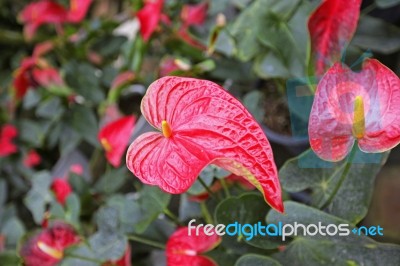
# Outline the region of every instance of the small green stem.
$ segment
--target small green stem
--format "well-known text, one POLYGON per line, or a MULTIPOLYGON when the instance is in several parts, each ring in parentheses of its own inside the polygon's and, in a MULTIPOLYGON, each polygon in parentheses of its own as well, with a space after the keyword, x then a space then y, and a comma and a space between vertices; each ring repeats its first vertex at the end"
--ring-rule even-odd
POLYGON ((206 222, 206 223, 211 224, 213 224, 213 220, 211 215, 207 207, 205 202, 201 202, 200 204, 201 210, 202 213, 206 222))
POLYGON ((180 221, 178 217, 168 209, 164 209, 164 214, 168 216, 176 225, 180 226, 184 226, 185 225, 181 222, 180 221))
POLYGON ((214 192, 211 191, 211 190, 201 177, 198 177, 198 180, 200 183, 210 195, 211 196, 215 197, 213 196, 215 196, 214 192))
POLYGON ((226 182, 225 179, 221 178, 223 179, 220 179, 221 184, 224 190, 224 192, 227 198, 231 196, 226 182))
POLYGON ((362 17, 368 14, 376 8, 377 8, 377 6, 375 2, 373 2, 373 3, 366 7, 361 11, 361 17, 362 17))
POLYGON ((146 239, 136 235, 127 235, 127 237, 129 240, 145 244, 149 246, 150 246, 161 249, 165 249, 165 245, 163 244, 152 240, 146 239))
POLYGON ((349 155, 344 169, 341 175, 338 183, 330 196, 327 201, 323 206, 322 209, 324 209, 330 205, 337 193, 341 187, 349 172, 352 165, 353 160, 355 156, 357 148, 356 147, 357 144, 355 143, 353 148, 349 155))

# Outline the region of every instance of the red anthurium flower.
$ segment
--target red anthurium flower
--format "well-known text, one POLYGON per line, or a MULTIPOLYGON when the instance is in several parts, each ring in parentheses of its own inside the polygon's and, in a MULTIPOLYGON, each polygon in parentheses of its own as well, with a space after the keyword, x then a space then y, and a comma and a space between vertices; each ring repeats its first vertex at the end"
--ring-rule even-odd
POLYGON ((184 25, 186 26, 197 25, 201 25, 204 23, 207 13, 208 8, 208 4, 207 2, 203 2, 198 4, 193 5, 185 4, 183 7, 181 11, 181 19, 184 25))
POLYGON ((120 166, 122 157, 124 154, 127 147, 134 128, 135 117, 131 116, 126 116, 108 124, 101 129, 98 135, 99 142, 101 143, 106 152, 106 157, 109 163, 115 167, 120 166))
POLYGON ((214 164, 227 170, 237 175, 243 176, 262 192, 266 201, 277 210, 283 212, 280 184, 270 144, 257 122, 240 102, 215 83, 205 80, 169 76, 160 79, 151 84, 142 100, 141 109, 143 115, 151 125, 161 131, 146 133, 138 137, 129 147, 126 160, 128 168, 144 183, 158 186, 165 191, 171 193, 182 193, 189 189, 205 166, 214 164))
POLYGON ((65 203, 68 197, 72 192, 72 189, 68 181, 62 178, 56 178, 51 185, 51 189, 54 193, 56 199, 61 205, 65 205, 65 203))
POLYGON ((71 23, 78 23, 82 21, 85 17, 90 6, 92 2, 92 0, 70 0, 70 8, 67 14, 67 21, 71 23))
POLYGON ((196 231, 194 227, 190 232, 190 237, 189 234, 189 227, 183 227, 174 232, 170 237, 167 243, 166 248, 167 264, 170 266, 185 265, 208 266, 215 266, 217 265, 214 261, 207 257, 202 255, 204 253, 209 251, 218 246, 221 241, 221 239, 218 235, 214 234, 210 236, 205 234, 203 230, 198 230, 199 234, 200 235, 196 235, 196 231))
POLYGON ((179 70, 180 70, 179 66, 176 63, 176 59, 172 57, 167 57, 163 59, 162 60, 160 64, 159 75, 161 77, 166 76, 172 72, 179 70))
POLYGON ((15 90, 15 98, 19 99, 23 98, 29 88, 34 88, 40 86, 47 87, 51 85, 62 85, 63 81, 58 71, 54 68, 50 67, 46 61, 38 57, 32 56, 34 57, 28 57, 23 59, 19 68, 15 72, 15 77, 13 82, 13 86, 15 90))
POLYGON ((31 168, 36 166, 41 163, 41 156, 34 150, 30 150, 26 155, 23 161, 24 166, 31 168))
POLYGON ((353 72, 348 68, 339 63, 333 65, 322 78, 318 85, 310 116, 309 127, 309 135, 311 147, 320 158, 330 161, 338 161, 343 159, 353 147, 354 141, 358 140, 359 148, 363 151, 373 153, 386 151, 400 143, 400 111, 398 107, 400 103, 400 80, 393 72, 376 60, 368 59, 364 62, 362 72, 353 72))
POLYGON ((136 76, 134 72, 129 70, 124 72, 123 72, 118 75, 117 76, 113 81, 111 85, 111 89, 113 90, 118 88, 134 80, 136 76))
POLYGON ((70 9, 68 10, 61 5, 51 0, 39 0, 39 1, 28 4, 22 11, 19 16, 21 22, 25 24, 24 31, 25 36, 29 41, 33 37, 39 27, 44 24, 53 24, 59 27, 65 22, 74 23, 78 23, 83 20, 91 4, 92 0, 70 0, 70 9))
POLYGON ((140 32, 142 37, 145 41, 149 40, 152 34, 156 29, 162 17, 163 0, 146 0, 143 8, 137 12, 137 16, 139 20, 140 24, 140 32))
POLYGON ((12 141, 18 134, 17 128, 10 124, 4 124, 0 129, 0 157, 4 157, 14 153, 17 152, 17 147, 12 141))
POLYGON ((25 24, 24 31, 25 36, 29 41, 33 37, 39 27, 44 24, 55 24, 56 26, 60 26, 66 20, 67 16, 67 12, 63 6, 57 3, 50 0, 39 0, 39 1, 28 4, 22 11, 19 16, 20 21, 25 24))
POLYGON ((340 60, 342 51, 350 41, 356 29, 360 13, 361 0, 324 0, 316 10, 311 15, 308 22, 308 26, 311 38, 312 49, 315 62, 315 70, 317 75, 321 75, 334 63, 340 60))
POLYGON ((64 250, 72 245, 79 243, 81 240, 79 236, 76 232, 70 225, 60 222, 56 222, 50 227, 43 230, 28 240, 22 247, 20 251, 20 254, 26 266, 56 266, 64 258, 64 250))

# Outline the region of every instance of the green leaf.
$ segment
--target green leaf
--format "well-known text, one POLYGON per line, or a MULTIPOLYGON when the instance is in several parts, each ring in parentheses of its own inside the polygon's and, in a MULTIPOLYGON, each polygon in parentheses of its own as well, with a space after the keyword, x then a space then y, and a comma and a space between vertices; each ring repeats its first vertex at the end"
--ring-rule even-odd
MULTIPOLYGON (((400 246, 391 244, 385 244, 379 243, 363 235, 356 235, 351 233, 347 236, 322 236, 318 235, 312 236, 305 236, 299 231, 297 236, 283 251, 273 256, 283 265, 305 265, 309 266, 326 265, 363 265, 367 266, 380 265, 400 265, 400 246)), ((344 220, 308 206, 293 202, 285 202, 285 214, 280 214, 273 210, 267 215, 267 222, 276 224, 280 222, 284 224, 289 224, 300 223, 306 226, 310 224, 315 224, 319 222, 325 226, 329 224, 349 224, 344 220)))
POLYGON ((263 93, 259 91, 255 90, 246 94, 243 99, 243 103, 250 112, 259 123, 263 121, 265 113, 264 102, 265 101, 265 97, 263 93))
POLYGON ((258 76, 265 79, 276 78, 287 78, 290 76, 289 71, 282 61, 275 53, 271 51, 265 54, 262 54, 258 56, 255 60, 254 66, 254 70, 258 76))
POLYGON ((74 150, 80 142, 81 141, 81 137, 73 128, 72 129, 68 123, 63 123, 62 126, 62 130, 59 137, 60 140, 59 147, 61 154, 61 156, 65 156, 74 150))
MULTIPOLYGON (((299 0, 290 1, 270 0, 257 0, 242 11, 237 19, 234 23, 231 29, 231 33, 237 43, 237 57, 243 61, 248 61, 259 53, 261 46, 259 42, 259 37, 265 33, 269 28, 266 28, 264 22, 267 21, 271 13, 275 13, 277 17, 288 18, 291 13, 299 5, 299 0)), ((270 39, 273 36, 269 36, 270 39)))
POLYGON ((111 194, 116 192, 117 191, 123 186, 126 181, 126 169, 124 168, 120 168, 118 169, 113 169, 106 172, 99 180, 95 185, 94 188, 96 192, 107 194, 111 194))
POLYGON ((98 103, 104 100, 105 96, 104 92, 101 90, 99 77, 96 75, 99 70, 88 64, 83 62, 72 61, 65 65, 65 78, 69 86, 79 95, 83 96, 86 100, 94 103, 98 103))
POLYGON ((0 257, 1 265, 4 266, 12 266, 21 265, 21 260, 19 256, 17 255, 15 251, 6 251, 1 253, 0 252, 0 257))
MULTIPOLYGON (((206 166, 208 167, 204 168, 200 174, 200 177, 207 186, 209 186, 212 184, 214 177, 214 170, 213 166, 206 166)), ((188 193, 193 195, 197 195, 206 192, 206 190, 200 182, 201 181, 196 180, 190 188, 189 187, 188 193)))
POLYGON ((119 231, 125 234, 134 232, 136 224, 140 221, 142 213, 139 204, 135 201, 124 196, 120 195, 116 195, 107 200, 107 206, 114 208, 118 213, 116 216, 119 222, 119 231))
MULTIPOLYGON (((219 203, 214 212, 215 222, 218 224, 228 225, 236 222, 241 225, 248 224, 254 225, 260 223, 265 226, 265 218, 267 213, 270 208, 266 205, 262 196, 257 194, 247 193, 237 197, 231 197, 219 203)), ((273 240, 267 236, 263 236, 259 234, 254 234, 255 236, 251 239, 247 240, 248 236, 245 234, 241 236, 238 235, 238 241, 243 238, 247 243, 253 246, 265 249, 271 249, 276 248, 279 244, 279 242, 273 240)), ((230 236, 225 236, 229 242, 234 242, 230 236)))
POLYGON ((91 48, 93 51, 97 52, 102 56, 108 58, 113 57, 118 55, 120 50, 123 45, 127 40, 127 38, 123 36, 117 36, 113 35, 109 34, 111 35, 106 35, 101 37, 101 38, 96 39, 96 41, 91 48))
POLYGON ((144 232, 151 222, 152 222, 157 218, 159 214, 163 213, 167 207, 171 198, 171 195, 163 192, 157 187, 153 186, 144 186, 140 192, 140 196, 138 200, 139 205, 141 213, 140 217, 140 221, 136 225, 136 232, 140 233, 144 232))
POLYGON ((383 9, 385 8, 389 8, 394 6, 400 4, 400 0, 375 0, 375 4, 376 3, 378 7, 383 9))
POLYGON ((36 115, 39 117, 44 118, 48 118, 56 119, 60 117, 63 113, 64 109, 61 104, 61 100, 57 97, 53 97, 41 103, 40 104, 36 110, 36 115))
POLYGON ((52 196, 49 191, 49 189, 52 179, 48 172, 37 172, 32 178, 32 187, 24 199, 25 206, 29 209, 33 216, 34 220, 36 224, 41 224, 45 210, 46 204, 52 200, 52 196))
POLYGON ((37 90, 28 90, 25 96, 24 96, 22 104, 23 104, 23 108, 26 110, 28 110, 32 108, 38 104, 40 102, 41 98, 40 92, 37 90))
POLYGON ((2 208, 5 203, 7 199, 7 184, 5 180, 4 179, 0 179, 0 209, 2 209, 2 208))
POLYGON ((366 154, 357 149, 354 161, 346 175, 342 184, 329 204, 328 203, 345 171, 347 160, 336 163, 329 163, 320 159, 314 154, 312 150, 308 150, 299 156, 288 161, 283 165, 279 172, 280 180, 283 188, 289 192, 299 192, 307 189, 311 189, 312 193, 311 197, 313 206, 320 208, 327 204, 328 211, 334 215, 350 221, 357 224, 367 214, 373 191, 375 178, 382 166, 385 162, 388 154, 366 154))
POLYGON ((67 221, 74 225, 78 227, 79 225, 79 220, 81 209, 81 204, 79 198, 75 193, 71 193, 68 197, 66 201, 66 204, 65 209, 66 207, 65 217, 66 221, 67 221))
POLYGON ((90 143, 94 146, 98 146, 99 144, 97 140, 97 135, 98 129, 97 120, 93 110, 89 108, 84 106, 77 105, 71 110, 71 114, 69 118, 69 122, 73 129, 84 139, 90 143))
POLYGON ((104 261, 98 260, 97 255, 94 250, 92 250, 86 243, 71 247, 66 249, 64 252, 65 257, 60 264, 60 266, 78 266, 76 265, 83 266, 100 266, 104 263, 102 262, 104 261))
POLYGON ((18 126, 20 134, 19 138, 23 141, 29 144, 34 147, 42 147, 45 137, 50 125, 50 123, 37 120, 36 122, 29 120, 25 119, 21 119, 18 126))
POLYGON ((25 233, 26 232, 24 224, 15 216, 8 219, 1 228, 1 234, 6 236, 6 243, 7 247, 13 248, 17 248, 16 247, 18 243, 21 238, 25 233))
POLYGON ((280 266, 281 264, 277 261, 269 257, 253 254, 249 254, 241 257, 239 259, 235 264, 235 266, 255 266, 253 265, 262 266, 280 266))
POLYGON ((361 17, 354 37, 351 43, 363 49, 370 49, 377 52, 385 54, 391 54, 396 52, 400 50, 400 28, 388 23, 383 20, 369 16, 361 17))

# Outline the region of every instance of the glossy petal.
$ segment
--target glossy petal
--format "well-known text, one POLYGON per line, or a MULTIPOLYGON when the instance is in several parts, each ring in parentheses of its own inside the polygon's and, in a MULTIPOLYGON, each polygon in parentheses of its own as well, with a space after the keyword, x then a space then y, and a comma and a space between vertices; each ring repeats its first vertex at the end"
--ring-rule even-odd
POLYGON ((61 205, 64 205, 69 195, 72 193, 72 189, 70 185, 67 180, 60 178, 58 178, 54 180, 51 186, 51 190, 53 191, 56 199, 61 205))
POLYGON ((106 157, 110 164, 116 167, 120 166, 122 158, 129 143, 130 138, 134 129, 135 117, 131 116, 126 116, 108 124, 101 129, 98 135, 99 142, 103 145, 103 147, 106 151, 106 157))
POLYGON ((20 254, 26 266, 56 266, 61 260, 65 249, 72 245, 79 243, 81 240, 75 230, 69 225, 59 222, 57 222, 49 228, 43 230, 28 240, 22 247, 20 251, 20 254))
POLYGON ((334 63, 340 60, 342 51, 350 41, 356 29, 360 11, 361 0, 324 0, 316 10, 312 14, 309 19, 308 26, 311 38, 312 50, 314 58, 316 75, 321 75, 334 63))
POLYGON ((17 130, 13 125, 9 124, 4 124, 0 129, 0 157, 4 157, 12 154, 17 152, 17 146, 13 143, 13 139, 18 135, 18 131, 17 130))
POLYGON ((156 29, 158 25, 161 18, 161 14, 163 6, 163 0, 147 0, 143 8, 137 12, 137 16, 139 20, 140 24, 140 32, 142 37, 145 41, 149 40, 152 34, 156 29))
POLYGON ((73 23, 78 23, 82 21, 85 17, 92 2, 92 0, 70 0, 70 8, 67 14, 67 21, 73 23))
POLYGON ((169 193, 182 193, 189 189, 203 168, 209 164, 213 163, 235 174, 243 176, 262 192, 266 201, 274 208, 282 212, 283 208, 281 197, 281 190, 270 144, 259 125, 241 103, 214 82, 189 78, 169 77, 164 77, 152 83, 142 101, 141 109, 144 116, 155 128, 161 130, 161 124, 164 119, 169 125, 172 131, 171 137, 167 138, 159 133, 147 133, 141 136, 132 143, 128 150, 127 157, 127 166, 144 183, 158 186, 169 193))
POLYGON ((201 255, 201 254, 211 250, 217 246, 220 242, 221 238, 215 234, 211 236, 206 235, 203 230, 198 230, 199 234, 196 236, 196 230, 192 228, 190 237, 188 234, 188 227, 184 227, 179 229, 171 235, 168 241, 166 246, 167 264, 170 266, 185 265, 208 266, 214 266, 217 264, 211 260, 211 259, 201 255))
POLYGON ((28 167, 29 168, 34 167, 41 163, 41 156, 34 150, 30 150, 26 155, 23 161, 24 166, 28 167))
POLYGON ((181 19, 184 25, 188 26, 195 25, 200 25, 204 23, 207 14, 208 6, 208 2, 203 2, 198 4, 192 5, 187 4, 183 6, 181 13, 181 19))
POLYGON ((361 96, 364 101, 365 109, 365 136, 359 140, 359 147, 366 152, 381 152, 392 148, 400 142, 400 111, 398 107, 400 103, 400 87, 399 78, 391 71, 377 60, 368 59, 364 62, 362 72, 354 72, 339 62, 332 66, 319 82, 310 116, 309 129, 310 145, 318 156, 325 160, 332 161, 342 160, 350 151, 355 140, 352 132, 354 105, 354 101, 357 96, 361 96))

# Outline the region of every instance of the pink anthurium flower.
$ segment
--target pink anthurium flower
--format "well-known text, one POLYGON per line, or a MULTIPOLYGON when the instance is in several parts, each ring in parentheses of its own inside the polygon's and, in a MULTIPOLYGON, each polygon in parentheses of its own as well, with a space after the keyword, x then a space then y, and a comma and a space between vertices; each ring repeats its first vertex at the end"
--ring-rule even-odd
POLYGON ((26 241, 20 250, 20 254, 26 266, 56 266, 63 258, 65 249, 71 246, 79 243, 81 239, 74 229, 70 225, 60 222, 55 222, 51 227, 44 229, 26 241))
POLYGON ((115 167, 119 167, 121 163, 121 160, 129 143, 129 140, 132 134, 134 128, 135 118, 134 116, 126 116, 108 124, 101 129, 98 135, 98 139, 101 144, 106 152, 106 157, 109 163, 115 167))
POLYGON ((141 35, 144 40, 144 41, 148 41, 153 33, 156 29, 157 28, 162 17, 163 0, 145 0, 145 2, 144 7, 137 12, 137 16, 140 23, 140 31, 141 35))
POLYGON ((202 254, 211 250, 218 246, 222 239, 216 234, 210 236, 205 234, 203 230, 198 230, 198 234, 197 236, 195 228, 191 228, 190 235, 189 234, 189 227, 183 227, 174 232, 170 237, 166 246, 167 266, 187 265, 208 266, 216 266, 217 264, 211 259, 203 255, 202 254))
POLYGON ((12 142, 14 138, 18 135, 18 132, 16 127, 10 124, 4 124, 0 129, 0 157, 4 157, 12 154, 17 152, 17 146, 12 142))
POLYGON ((25 167, 31 168, 36 166, 40 164, 41 162, 41 156, 34 150, 30 150, 26 155, 24 158, 23 163, 25 167))
POLYGON ((151 84, 142 100, 141 106, 142 114, 152 126, 161 131, 146 133, 138 137, 129 147, 126 159, 128 168, 144 183, 152 185, 157 185, 166 192, 178 194, 187 191, 194 182, 204 167, 210 164, 214 164, 236 174, 244 177, 262 192, 267 203, 280 212, 284 209, 281 197, 281 190, 276 167, 270 145, 260 126, 242 104, 218 85, 210 81, 188 78, 167 76, 158 80, 151 84))
POLYGON ((356 139, 360 149, 365 152, 374 153, 386 151, 399 144, 400 140, 400 97, 400 82, 398 77, 389 69, 378 61, 373 59, 366 59, 361 72, 354 72, 340 63, 334 64, 322 78, 318 85, 309 120, 309 135, 311 147, 320 158, 330 161, 338 161, 343 159, 352 148, 356 139))
POLYGON ((309 18, 308 25, 311 39, 312 53, 315 65, 315 71, 318 76, 324 74, 329 67, 340 60, 343 50, 350 41, 356 29, 360 13, 361 0, 324 0, 314 11, 309 18))

